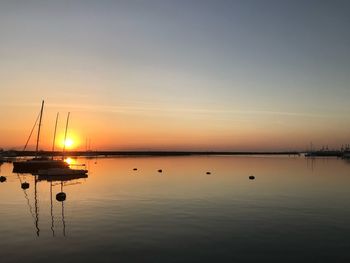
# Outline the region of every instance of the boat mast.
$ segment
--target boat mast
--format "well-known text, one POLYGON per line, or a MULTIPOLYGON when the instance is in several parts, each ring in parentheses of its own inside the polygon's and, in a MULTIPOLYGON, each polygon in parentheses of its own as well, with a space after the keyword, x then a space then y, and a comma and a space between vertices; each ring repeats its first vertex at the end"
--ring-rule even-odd
POLYGON ((53 160, 53 155, 55 146, 56 134, 58 119, 59 115, 59 111, 56 116, 56 120, 55 124, 54 135, 52 149, 52 158, 53 160))
POLYGON ((65 146, 66 142, 67 133, 69 120, 70 114, 70 113, 69 111, 67 117, 66 126, 64 140, 63 147, 62 158, 64 159, 65 146))
POLYGON ((35 158, 37 158, 38 153, 39 141, 41 126, 43 112, 44 104, 44 99, 42 102, 40 114, 39 123, 37 138, 36 147, 35 158))

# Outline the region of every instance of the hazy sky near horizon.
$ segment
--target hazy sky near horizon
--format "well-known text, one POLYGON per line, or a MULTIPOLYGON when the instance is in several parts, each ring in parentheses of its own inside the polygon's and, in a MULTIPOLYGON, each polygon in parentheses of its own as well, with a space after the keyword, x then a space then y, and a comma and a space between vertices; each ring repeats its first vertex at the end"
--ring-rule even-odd
POLYGON ((350 1, 267 0, 263 1, 148 0, 102 1, 0 1, 0 147, 6 148, 23 146, 39 111, 41 99, 46 99, 41 148, 50 148, 56 112, 60 111, 60 135, 63 130, 65 114, 71 112, 70 134, 76 142, 76 146, 85 148, 85 139, 90 138, 94 149, 126 149, 241 150, 258 150, 305 149, 312 142, 317 146, 337 147, 350 141, 350 30, 350 1))

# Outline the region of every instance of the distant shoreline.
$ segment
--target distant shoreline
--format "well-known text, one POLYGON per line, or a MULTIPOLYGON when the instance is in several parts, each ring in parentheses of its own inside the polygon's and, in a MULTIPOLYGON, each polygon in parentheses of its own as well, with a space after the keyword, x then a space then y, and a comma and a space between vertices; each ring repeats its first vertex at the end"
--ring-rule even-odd
MULTIPOLYGON (((229 151, 231 152, 223 151, 67 151, 63 154, 66 156, 87 157, 96 156, 188 156, 197 155, 195 156, 225 155, 229 156, 230 155, 301 155, 303 152, 291 151, 255 151, 251 152, 241 151, 229 151)), ((37 154, 40 156, 62 156, 62 151, 41 151, 37 154)), ((14 155, 23 157, 30 156, 35 156, 35 151, 11 151, 14 155)))

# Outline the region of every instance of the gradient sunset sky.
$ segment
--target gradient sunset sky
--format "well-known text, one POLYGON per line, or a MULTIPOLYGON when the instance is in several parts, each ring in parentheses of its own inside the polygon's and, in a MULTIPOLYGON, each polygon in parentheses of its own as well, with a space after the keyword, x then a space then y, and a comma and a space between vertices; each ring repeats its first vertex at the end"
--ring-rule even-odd
POLYGON ((85 141, 89 137, 92 149, 143 150, 296 150, 307 149, 312 141, 315 147, 338 147, 350 141, 350 2, 346 1, 268 0, 216 1, 194 0, 54 1, 31 1, 1 0, 0 8, 0 147, 20 149, 24 145, 40 109, 41 99, 46 100, 40 149, 51 149, 56 112, 60 111, 59 140, 62 139, 66 114, 72 112, 68 135, 74 140, 76 149, 85 149, 85 141))

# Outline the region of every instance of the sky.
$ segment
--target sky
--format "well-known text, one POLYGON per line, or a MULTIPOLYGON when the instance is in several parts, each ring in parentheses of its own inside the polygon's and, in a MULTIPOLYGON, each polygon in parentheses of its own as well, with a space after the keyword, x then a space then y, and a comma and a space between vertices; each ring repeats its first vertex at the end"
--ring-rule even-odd
MULTIPOLYGON (((93 150, 219 150, 229 151, 272 150, 301 150, 309 148, 311 141, 315 147, 339 148, 343 144, 350 143, 350 30, 350 1, 277 0, 273 1, 233 0, 165 0, 35 1, 0 0, 0 147, 7 149, 22 149, 40 110, 41 99, 45 100, 40 149, 51 149, 56 113, 60 111, 57 147, 62 143, 67 112, 71 112, 68 135, 74 142, 73 149, 86 149, 86 140, 93 150)), ((36 144, 34 135, 29 148, 36 144)))

